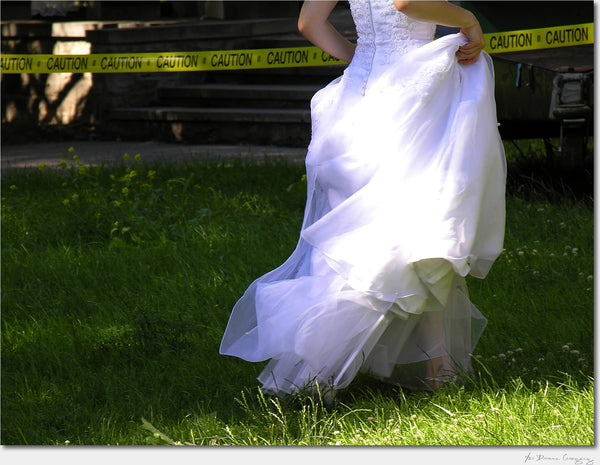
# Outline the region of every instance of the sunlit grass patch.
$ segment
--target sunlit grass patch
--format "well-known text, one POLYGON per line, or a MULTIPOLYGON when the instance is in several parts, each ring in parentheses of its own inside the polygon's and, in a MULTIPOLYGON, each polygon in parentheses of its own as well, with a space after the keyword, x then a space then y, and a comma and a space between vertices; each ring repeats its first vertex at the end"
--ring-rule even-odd
POLYGON ((330 405, 318 397, 300 395, 281 399, 259 393, 256 378, 263 365, 218 355, 218 347, 232 306, 252 280, 283 262, 294 248, 302 219, 306 187, 303 167, 279 161, 214 163, 148 164, 134 155, 124 157, 121 166, 85 166, 74 151, 68 152, 61 168, 18 169, 2 174, 2 439, 4 444, 142 444, 253 445, 593 445, 593 209, 591 199, 519 190, 508 193, 505 249, 486 280, 468 280, 472 299, 489 320, 473 358, 474 375, 464 386, 447 386, 433 394, 407 391, 361 376, 330 405))

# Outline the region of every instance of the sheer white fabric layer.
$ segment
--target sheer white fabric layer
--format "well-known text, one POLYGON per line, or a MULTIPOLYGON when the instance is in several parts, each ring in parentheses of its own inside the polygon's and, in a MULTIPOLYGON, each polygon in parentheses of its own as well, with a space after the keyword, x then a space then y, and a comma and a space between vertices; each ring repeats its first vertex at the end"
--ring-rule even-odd
MULTIPOLYGON (((307 201, 299 244, 285 263, 253 282, 234 307, 219 352, 252 361, 271 360, 259 377, 266 392, 291 393, 308 386, 345 388, 360 370, 389 381, 422 388, 427 360, 438 358, 456 373, 470 372, 470 355, 487 321, 469 300, 464 276, 484 277, 503 248, 505 161, 496 121, 492 62, 485 52, 474 65, 460 66, 454 54, 465 39, 460 33, 432 41, 418 36, 398 39, 398 16, 393 17, 394 25, 361 41, 361 28, 367 28, 354 3, 353 14, 360 34, 356 55, 342 76, 314 95, 311 104, 313 131, 306 159, 307 201)), ((429 24, 420 28, 404 24, 405 30, 432 33, 429 24)), ((372 32, 378 32, 377 11, 370 14, 372 32)), ((375 9, 377 2, 357 2, 375 9)))

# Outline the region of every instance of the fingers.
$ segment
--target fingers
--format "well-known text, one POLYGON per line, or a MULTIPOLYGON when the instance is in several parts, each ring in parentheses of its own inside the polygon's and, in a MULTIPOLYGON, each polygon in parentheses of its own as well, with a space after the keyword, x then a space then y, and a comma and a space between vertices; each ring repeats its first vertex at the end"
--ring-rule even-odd
POLYGON ((462 52, 469 53, 474 52, 478 52, 485 48, 485 43, 482 41, 468 39, 470 41, 465 44, 460 46, 459 49, 462 52))
POLYGON ((480 52, 484 49, 485 43, 481 29, 478 23, 470 27, 461 29, 461 33, 468 39, 468 42, 458 48, 456 55, 460 64, 469 64, 475 62, 479 56, 480 52))
POLYGON ((459 58, 458 63, 462 65, 471 64, 476 62, 479 56, 479 53, 477 56, 469 58, 459 58))
POLYGON ((456 55, 460 64, 469 64, 475 62, 479 56, 481 51, 484 47, 484 44, 479 41, 471 41, 471 39, 468 43, 461 46, 457 49, 456 55))
POLYGON ((479 51, 478 53, 469 55, 458 55, 458 53, 457 52, 458 63, 461 64, 470 64, 476 62, 480 54, 479 51))
POLYGON ((474 58, 466 59, 460 59, 459 58, 458 63, 462 65, 466 65, 471 64, 476 62, 478 57, 474 58))
POLYGON ((481 48, 477 47, 473 48, 467 48, 459 47, 456 53, 456 54, 462 58, 466 58, 467 57, 476 55, 480 53, 481 49, 481 48))
POLYGON ((467 51, 461 50, 459 47, 459 49, 456 53, 456 55, 460 64, 468 64, 473 62, 476 61, 480 54, 480 49, 476 49, 471 51, 467 51))
POLYGON ((465 51, 480 50, 484 48, 485 48, 485 44, 478 41, 473 41, 471 40, 465 44, 460 46, 459 49, 465 51))

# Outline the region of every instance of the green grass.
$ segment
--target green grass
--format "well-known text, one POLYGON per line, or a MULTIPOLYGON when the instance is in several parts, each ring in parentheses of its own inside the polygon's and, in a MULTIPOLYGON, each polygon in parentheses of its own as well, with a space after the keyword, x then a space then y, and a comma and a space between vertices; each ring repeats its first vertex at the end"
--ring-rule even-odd
POLYGON ((2 444, 36 444, 359 445, 593 445, 593 207, 590 198, 561 193, 543 183, 515 176, 507 202, 506 249, 484 281, 469 280, 471 298, 490 321, 474 355, 475 376, 463 386, 448 386, 433 394, 406 391, 360 375, 329 407, 318 398, 300 395, 282 399, 261 395, 256 378, 263 366, 217 354, 220 340, 233 304, 252 280, 281 263, 295 247, 304 208, 304 167, 277 161, 149 165, 134 157, 115 167, 86 167, 72 151, 58 170, 45 168, 5 171, 2 181, 2 444))

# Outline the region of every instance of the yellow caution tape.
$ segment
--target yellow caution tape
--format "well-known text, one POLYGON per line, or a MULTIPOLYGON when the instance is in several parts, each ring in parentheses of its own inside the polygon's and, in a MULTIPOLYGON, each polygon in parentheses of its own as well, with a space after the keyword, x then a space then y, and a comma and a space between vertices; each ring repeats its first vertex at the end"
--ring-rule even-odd
MULTIPOLYGON (((236 50, 224 51, 170 52, 74 55, 34 54, 1 54, 0 59, 0 72, 5 74, 28 73, 46 74, 51 73, 136 73, 228 70, 302 67, 346 64, 316 47, 293 47, 289 48, 236 50)), ((486 45, 485 51, 489 53, 497 53, 552 48, 586 44, 593 44, 593 23, 484 34, 486 45)))
POLYGON ((484 34, 486 44, 485 51, 491 54, 498 53, 544 49, 590 44, 594 43, 594 23, 585 23, 587 24, 570 25, 515 31, 492 33, 484 34))
POLYGON ((55 55, 45 54, 27 55, 5 54, 0 57, 0 71, 4 73, 126 73, 202 71, 318 66, 340 64, 345 63, 315 47, 289 48, 218 51, 110 54, 70 55, 55 55))

